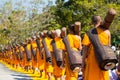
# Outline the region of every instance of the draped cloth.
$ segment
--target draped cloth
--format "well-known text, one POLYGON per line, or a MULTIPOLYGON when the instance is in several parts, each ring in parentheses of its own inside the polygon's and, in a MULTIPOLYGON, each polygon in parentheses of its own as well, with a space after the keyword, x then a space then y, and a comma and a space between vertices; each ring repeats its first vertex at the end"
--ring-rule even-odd
MULTIPOLYGON (((86 66, 84 76, 84 80, 110 80, 109 77, 109 72, 108 71, 104 71, 99 68, 95 55, 93 46, 90 41, 87 35, 85 33, 82 43, 84 46, 88 46, 89 48, 88 53, 88 57, 86 59, 86 66)), ((107 34, 102 30, 98 28, 97 29, 98 35, 100 42, 104 45, 108 45, 109 41, 109 38, 107 34)))

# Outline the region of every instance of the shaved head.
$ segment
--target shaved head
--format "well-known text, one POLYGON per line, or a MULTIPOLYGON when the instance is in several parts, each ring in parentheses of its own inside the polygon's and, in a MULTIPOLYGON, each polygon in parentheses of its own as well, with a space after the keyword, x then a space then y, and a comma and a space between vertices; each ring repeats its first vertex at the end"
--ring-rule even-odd
POLYGON ((102 21, 101 17, 96 15, 94 16, 92 16, 92 23, 95 24, 96 24, 102 21))

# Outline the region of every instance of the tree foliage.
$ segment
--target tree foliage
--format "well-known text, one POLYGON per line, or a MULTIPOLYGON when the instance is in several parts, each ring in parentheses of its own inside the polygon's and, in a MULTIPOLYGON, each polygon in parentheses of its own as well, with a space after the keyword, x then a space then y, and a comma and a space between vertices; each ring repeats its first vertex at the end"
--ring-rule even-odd
POLYGON ((53 5, 51 0, 47 0, 49 1, 45 8, 41 8, 41 5, 44 5, 45 7, 44 0, 30 0, 29 6, 23 6, 21 1, 20 1, 15 4, 12 3, 12 0, 7 0, 9 1, 5 3, 5 5, 0 8, 0 49, 7 45, 8 44, 13 44, 18 43, 25 40, 28 37, 30 37, 36 33, 45 29, 51 30, 63 27, 68 26, 68 24, 72 24, 76 21, 80 21, 81 23, 81 29, 82 29, 81 33, 84 33, 92 27, 91 22, 91 17, 94 15, 99 15, 102 17, 103 21, 106 14, 106 13, 109 8, 113 8, 117 11, 117 15, 116 15, 114 20, 110 28, 110 29, 112 36, 112 44, 116 44, 120 43, 120 1, 118 0, 67 0, 69 1, 63 0, 56 0, 56 1, 55 5, 53 5), (13 6, 17 6, 14 10, 13 6))
POLYGON ((55 13, 54 13, 56 17, 55 18, 57 23, 63 26, 67 26, 68 24, 72 24, 76 21, 80 21, 82 23, 81 26, 82 30, 81 33, 84 33, 92 27, 91 22, 91 17, 94 15, 100 15, 104 21, 104 17, 105 17, 107 12, 109 8, 112 8, 116 10, 117 11, 117 15, 116 15, 114 20, 110 28, 110 29, 112 36, 112 44, 116 42, 119 42, 120 44, 120 37, 119 39, 120 34, 116 34, 119 33, 120 33, 120 4, 119 0, 83 0, 85 1, 81 0, 69 0, 66 2, 63 1, 65 0, 57 0, 56 5, 55 13))

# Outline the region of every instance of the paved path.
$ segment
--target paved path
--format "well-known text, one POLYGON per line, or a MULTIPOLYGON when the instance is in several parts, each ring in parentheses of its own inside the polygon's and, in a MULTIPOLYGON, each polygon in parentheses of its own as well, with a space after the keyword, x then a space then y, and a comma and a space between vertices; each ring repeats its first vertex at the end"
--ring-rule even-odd
POLYGON ((26 74, 24 74, 17 72, 9 70, 4 64, 0 63, 0 80, 33 80, 26 74))

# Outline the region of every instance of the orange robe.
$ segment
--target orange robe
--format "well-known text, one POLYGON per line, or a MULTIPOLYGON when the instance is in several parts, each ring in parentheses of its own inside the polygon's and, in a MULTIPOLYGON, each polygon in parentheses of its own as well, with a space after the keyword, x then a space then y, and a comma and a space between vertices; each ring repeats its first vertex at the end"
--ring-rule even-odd
POLYGON ((17 63, 16 53, 15 55, 15 50, 13 48, 13 64, 16 65, 17 65, 16 61, 17 63))
MULTIPOLYGON (((69 64, 68 60, 69 62, 68 57, 68 53, 66 56, 66 80, 77 80, 78 76, 78 73, 77 72, 73 72, 70 68, 69 64)), ((72 34, 68 34, 68 38, 70 45, 71 48, 75 50, 78 50, 79 46, 80 48, 80 43, 81 43, 79 39, 74 35, 72 34)))
MULTIPOLYGON (((44 70, 45 68, 45 55, 43 51, 42 55, 43 53, 43 59, 41 58, 40 53, 37 49, 37 54, 38 66, 39 70, 44 70)), ((40 48, 43 49, 42 40, 41 38, 40 41, 40 48)))
POLYGON ((17 46, 16 51, 17 54, 15 62, 18 67, 19 63, 19 51, 17 46))
MULTIPOLYGON (((25 65, 28 66, 32 66, 32 61, 27 61, 27 56, 25 56, 26 60, 25 63, 26 61, 25 65)), ((31 44, 29 44, 31 43, 27 44, 27 49, 31 51, 31 44)), ((30 54, 31 56, 31 53, 30 54)))
MULTIPOLYGON (((64 76, 65 72, 65 68, 61 68, 57 66, 54 56, 53 58, 54 69, 53 74, 57 77, 59 77, 64 76)), ((65 46, 61 38, 55 38, 55 44, 57 48, 58 49, 65 50, 65 46)))
POLYGON ((13 65, 15 60, 14 59, 14 52, 13 54, 14 51, 15 50, 11 49, 11 57, 12 55, 11 60, 12 58, 11 63, 13 65))
MULTIPOLYGON (((26 60, 26 52, 25 52, 25 48, 23 52, 23 67, 25 67, 26 66, 26 61, 28 61, 26 60)), ((24 47, 23 47, 24 48, 24 47)))
POLYGON ((10 65, 12 65, 12 50, 10 50, 10 65))
MULTIPOLYGON (((95 57, 94 50, 92 45, 87 35, 85 33, 85 35, 82 42, 83 45, 88 46, 90 47, 88 51, 88 56, 86 60, 86 67, 84 76, 84 80, 109 80, 109 75, 108 71, 104 71, 99 68, 97 61, 95 57)), ((98 35, 100 42, 104 45, 108 45, 109 39, 107 34, 102 30, 98 28, 97 29, 98 35)))
POLYGON ((20 61, 21 66, 25 66, 24 63, 24 50, 23 46, 20 46, 20 49, 23 54, 21 55, 23 55, 23 59, 21 60, 20 61))
MULTIPOLYGON (((32 67, 37 68, 38 68, 38 65, 37 60, 34 60, 34 57, 32 55, 32 67)), ((37 46, 36 41, 33 41, 31 44, 33 49, 36 51, 36 57, 37 59, 37 46)))
MULTIPOLYGON (((53 73, 53 66, 50 64, 46 62, 45 61, 45 66, 46 72, 53 73)), ((51 52, 53 51, 52 48, 51 43, 52 39, 48 37, 45 38, 46 44, 48 48, 51 52)))

